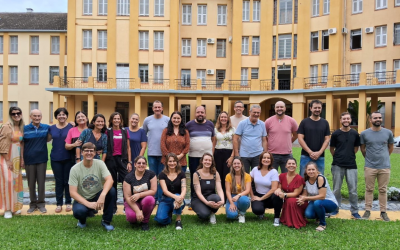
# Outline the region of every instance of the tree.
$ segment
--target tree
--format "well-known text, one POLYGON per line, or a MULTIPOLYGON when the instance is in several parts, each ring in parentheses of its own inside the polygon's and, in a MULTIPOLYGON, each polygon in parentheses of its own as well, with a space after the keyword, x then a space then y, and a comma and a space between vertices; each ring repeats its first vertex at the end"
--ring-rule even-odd
MULTIPOLYGON (((348 108, 349 109, 347 109, 351 116, 352 116, 353 124, 358 124, 359 105, 359 102, 356 100, 354 100, 354 102, 349 101, 348 108)), ((371 107, 371 100, 370 100, 366 102, 366 126, 368 129, 369 125, 369 118, 372 112, 371 107)), ((379 110, 383 105, 379 99, 378 101, 378 105, 377 109, 379 110)), ((375 113, 375 110, 374 111, 375 113)))

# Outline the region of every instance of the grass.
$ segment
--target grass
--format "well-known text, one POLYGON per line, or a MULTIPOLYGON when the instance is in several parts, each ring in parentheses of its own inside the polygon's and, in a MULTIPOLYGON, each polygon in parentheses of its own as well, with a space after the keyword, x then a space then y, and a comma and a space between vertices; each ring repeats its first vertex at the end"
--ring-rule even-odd
POLYGON ((107 232, 100 226, 101 216, 87 219, 87 228, 82 230, 76 227, 77 220, 70 216, 55 215, 51 216, 16 216, 11 220, 0 219, 0 241, 3 249, 124 249, 129 247, 135 249, 271 249, 398 249, 400 239, 397 234, 400 230, 400 223, 394 222, 341 220, 343 219, 328 219, 326 232, 315 232, 315 223, 310 223, 304 228, 297 230, 284 226, 274 227, 271 219, 264 221, 258 221, 253 214, 247 214, 245 224, 240 224, 236 221, 232 222, 226 220, 225 215, 217 215, 217 225, 211 225, 207 222, 200 221, 195 215, 182 215, 184 229, 180 231, 175 230, 173 225, 158 227, 151 216, 150 231, 142 232, 137 224, 132 228, 122 215, 114 216, 112 224, 117 228, 112 232, 107 232))

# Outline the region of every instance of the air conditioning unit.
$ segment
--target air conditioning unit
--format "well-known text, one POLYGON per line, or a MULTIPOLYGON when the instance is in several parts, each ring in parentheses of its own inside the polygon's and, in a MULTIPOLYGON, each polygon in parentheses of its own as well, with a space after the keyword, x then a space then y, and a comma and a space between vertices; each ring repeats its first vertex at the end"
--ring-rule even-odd
POLYGON ((207 75, 213 75, 214 74, 214 70, 212 69, 207 69, 207 75))
POLYGON ((342 28, 342 34, 347 34, 348 32, 347 28, 342 28))
POLYGON ((335 28, 330 28, 328 31, 329 36, 330 35, 335 34, 337 33, 337 29, 335 28))
POLYGON ((365 33, 369 34, 374 32, 374 27, 369 27, 365 28, 365 33))
POLYGON ((215 43, 215 39, 213 38, 208 38, 207 41, 208 44, 214 44, 215 43))

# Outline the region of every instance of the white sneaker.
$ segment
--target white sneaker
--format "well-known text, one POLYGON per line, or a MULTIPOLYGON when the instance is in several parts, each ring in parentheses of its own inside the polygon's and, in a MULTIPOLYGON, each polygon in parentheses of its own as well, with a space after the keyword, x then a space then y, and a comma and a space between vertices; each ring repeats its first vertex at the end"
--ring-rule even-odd
POLYGON ((210 223, 212 224, 216 224, 216 217, 214 213, 213 212, 210 216, 210 223))
POLYGON ((22 211, 20 210, 17 211, 13 214, 17 215, 21 214, 22 211))
POLYGON ((12 218, 12 212, 10 211, 5 211, 4 216, 5 219, 9 219, 12 218))
POLYGON ((239 223, 245 223, 245 215, 239 214, 238 221, 239 219, 239 223))
POLYGON ((274 218, 274 222, 273 225, 277 227, 278 226, 280 226, 280 221, 279 223, 280 219, 278 218, 274 218))

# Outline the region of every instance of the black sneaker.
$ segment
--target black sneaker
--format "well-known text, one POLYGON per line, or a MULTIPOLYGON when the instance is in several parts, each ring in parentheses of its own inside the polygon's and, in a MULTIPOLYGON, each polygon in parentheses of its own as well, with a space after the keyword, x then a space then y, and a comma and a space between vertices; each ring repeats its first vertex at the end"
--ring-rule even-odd
POLYGON ((145 231, 149 231, 149 224, 147 223, 142 223, 141 226, 142 230, 145 231))
POLYGON ((176 220, 175 228, 176 226, 176 230, 182 230, 183 229, 182 224, 180 220, 178 220, 177 222, 176 220))
POLYGON ((381 212, 380 214, 380 218, 384 221, 387 222, 391 221, 390 220, 386 212, 381 212))

